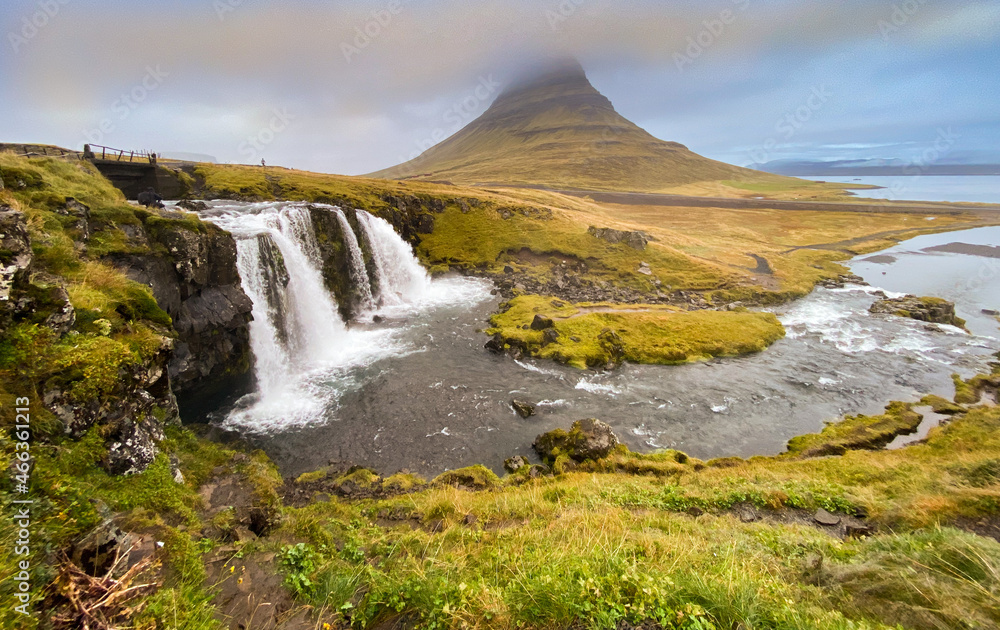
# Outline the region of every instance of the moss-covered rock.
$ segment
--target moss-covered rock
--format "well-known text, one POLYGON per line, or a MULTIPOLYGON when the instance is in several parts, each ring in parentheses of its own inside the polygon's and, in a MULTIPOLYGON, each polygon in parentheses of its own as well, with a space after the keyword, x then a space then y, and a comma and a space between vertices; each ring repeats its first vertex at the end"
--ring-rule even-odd
POLYGON ((877 416, 867 416, 863 415, 849 416, 838 422, 831 423, 818 434, 809 434, 792 438, 788 443, 787 455, 805 458, 844 454, 849 450, 873 450, 882 448, 893 440, 896 436, 909 434, 915 432, 924 418, 913 410, 910 404, 899 402, 893 402, 888 405, 884 414, 877 416))
POLYGON ((493 351, 554 360, 582 369, 615 366, 625 362, 653 364, 677 364, 762 351, 786 334, 775 314, 758 312, 731 312, 704 310, 684 312, 665 305, 573 304, 546 296, 522 295, 507 302, 491 320, 494 327, 487 331, 494 337, 486 346, 493 351))
POLYGON ((934 413, 948 415, 952 415, 965 412, 965 408, 939 396, 933 395, 928 395, 921 399, 920 404, 931 408, 934 413))
POLYGON ((546 461, 559 462, 562 455, 578 462, 606 457, 619 442, 610 426, 599 420, 591 418, 574 422, 569 431, 558 429, 539 435, 533 443, 534 450, 546 461))
POLYGON ((872 313, 889 314, 915 319, 920 321, 950 325, 964 329, 966 321, 956 316, 954 303, 935 297, 920 297, 911 295, 900 298, 884 298, 877 301, 869 308, 872 313))

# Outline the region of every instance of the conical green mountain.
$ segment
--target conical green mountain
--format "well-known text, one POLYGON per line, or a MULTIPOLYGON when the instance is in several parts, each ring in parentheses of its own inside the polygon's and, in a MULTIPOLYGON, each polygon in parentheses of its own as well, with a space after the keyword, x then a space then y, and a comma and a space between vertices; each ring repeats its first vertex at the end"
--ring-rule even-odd
POLYGON ((508 87, 483 115, 446 140, 411 161, 368 175, 376 178, 397 179, 446 180, 458 184, 500 184, 582 189, 655 192, 694 182, 729 180, 750 181, 778 181, 786 178, 729 165, 700 156, 678 143, 660 140, 620 115, 607 98, 593 87, 579 63, 562 61, 508 87))

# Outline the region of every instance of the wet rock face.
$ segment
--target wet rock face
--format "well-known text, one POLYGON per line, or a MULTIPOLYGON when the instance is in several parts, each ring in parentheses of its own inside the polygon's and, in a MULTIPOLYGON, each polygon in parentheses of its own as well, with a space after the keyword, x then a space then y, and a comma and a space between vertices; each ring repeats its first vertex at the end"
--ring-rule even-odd
POLYGON ((588 229, 588 233, 596 238, 604 240, 612 244, 623 243, 636 250, 645 250, 652 237, 644 232, 638 231, 622 231, 609 228, 598 228, 591 225, 588 229))
MULTIPOLYGON (((349 248, 345 241, 344 231, 334 211, 327 207, 311 206, 309 210, 323 265, 322 271, 325 284, 334 296, 341 315, 346 321, 352 319, 361 308, 361 298, 360 289, 351 277, 351 256, 349 248)), ((374 258, 367 240, 361 237, 355 209, 343 208, 344 215, 355 234, 370 278, 374 277, 374 258)))
POLYGON ((207 210, 209 208, 208 204, 203 201, 193 200, 181 200, 175 205, 179 208, 194 212, 199 212, 207 210))
POLYGON ((534 450, 545 460, 554 460, 563 454, 577 461, 595 460, 605 457, 619 444, 619 440, 609 425, 596 419, 586 419, 574 422, 569 432, 559 429, 539 435, 533 443, 534 450))
POLYGON ((944 324, 964 328, 965 321, 955 315, 955 304, 940 298, 928 297, 918 297, 911 294, 901 298, 887 298, 879 300, 872 305, 870 312, 878 314, 891 314, 931 323, 944 324))
MULTIPOLYGON (((443 212, 446 207, 444 200, 437 198, 429 198, 425 199, 412 195, 401 196, 386 195, 381 198, 390 206, 388 210, 378 213, 382 218, 390 222, 396 230, 405 239, 414 244, 418 242, 422 235, 430 234, 434 228, 434 214, 443 212)), ((462 211, 467 212, 468 202, 460 200, 459 205, 465 204, 462 211)))
POLYGON ((207 225, 205 231, 196 231, 177 224, 157 225, 156 229, 144 229, 153 250, 149 253, 111 256, 108 261, 121 269, 133 280, 150 286, 159 305, 171 316, 179 338, 168 366, 174 391, 183 397, 211 396, 218 391, 230 390, 234 396, 247 391, 252 363, 249 331, 252 303, 243 291, 236 264, 237 258, 235 241, 231 235, 215 226, 207 225))

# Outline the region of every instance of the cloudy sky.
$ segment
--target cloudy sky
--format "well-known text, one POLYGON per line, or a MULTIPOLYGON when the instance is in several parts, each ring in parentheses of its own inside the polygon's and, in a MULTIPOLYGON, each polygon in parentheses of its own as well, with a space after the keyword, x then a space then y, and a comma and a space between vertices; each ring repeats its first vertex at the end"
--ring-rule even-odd
POLYGON ((5 51, 0 58, 0 141, 50 143, 79 149, 85 143, 212 155, 222 162, 267 162, 319 171, 359 175, 409 159, 443 135, 449 135, 483 111, 521 66, 547 54, 568 53, 579 57, 595 86, 610 98, 621 113, 663 139, 682 142, 701 154, 738 164, 783 159, 895 158, 912 161, 946 134, 950 160, 1000 160, 1000 2, 927 0, 701 0, 680 1, 542 0, 285 0, 3 0, 0 12, 5 51))

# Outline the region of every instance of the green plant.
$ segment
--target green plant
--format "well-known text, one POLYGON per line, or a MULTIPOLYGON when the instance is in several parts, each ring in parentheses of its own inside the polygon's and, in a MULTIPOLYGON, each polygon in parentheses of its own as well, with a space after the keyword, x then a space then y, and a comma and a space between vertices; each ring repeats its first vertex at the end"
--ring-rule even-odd
POLYGON ((280 563, 286 572, 286 583, 292 592, 298 597, 308 598, 311 594, 315 585, 312 578, 316 570, 316 553, 311 546, 304 543, 299 543, 287 546, 282 550, 280 563))

